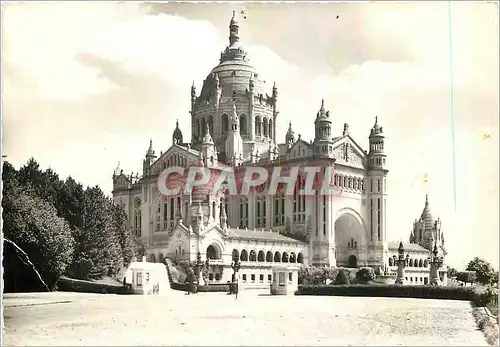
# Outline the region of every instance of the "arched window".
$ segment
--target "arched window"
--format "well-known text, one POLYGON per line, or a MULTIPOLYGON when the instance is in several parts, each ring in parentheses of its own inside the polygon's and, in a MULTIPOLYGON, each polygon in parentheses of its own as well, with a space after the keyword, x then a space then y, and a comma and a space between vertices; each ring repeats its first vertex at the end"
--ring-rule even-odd
POLYGON ((259 116, 256 116, 255 119, 255 135, 260 136, 261 134, 261 120, 259 116))
POLYGON ((241 252, 240 259, 242 261, 248 261, 248 252, 246 250, 242 250, 241 252))
POLYGON ((268 251, 266 254, 266 262, 272 262, 273 260, 273 255, 271 251, 268 251))
POLYGON ((292 263, 296 263, 296 254, 293 252, 291 252, 289 258, 289 262, 292 263))
POLYGON ((269 120, 269 123, 268 128, 269 128, 268 132, 268 136, 271 138, 273 138, 273 121, 271 120, 269 120))
POLYGON ((142 223, 141 208, 141 199, 137 197, 134 201, 134 234, 137 236, 141 236, 141 227, 142 223))
POLYGON ((206 122, 206 120, 203 116, 201 119, 201 132, 202 136, 205 136, 206 122))
POLYGON ((229 130, 229 119, 227 114, 223 114, 222 117, 222 131, 223 133, 227 133, 229 130))
POLYGON ((233 262, 234 260, 238 260, 240 257, 239 251, 237 249, 233 249, 232 254, 232 258, 233 262))
POLYGON ((268 135, 268 120, 267 118, 263 118, 263 124, 262 126, 263 134, 266 138, 268 135))
POLYGON ((247 133, 247 126, 246 117, 247 116, 243 115, 241 116, 240 117, 240 134, 242 135, 246 135, 247 133))
POLYGON ((393 266, 393 258, 391 257, 389 257, 388 263, 389 261, 389 266, 393 266))
POLYGON ((287 263, 288 263, 289 259, 288 253, 284 252, 282 255, 282 262, 287 263))
POLYGON ((208 123, 211 134, 215 133, 214 132, 214 122, 213 117, 211 114, 208 118, 208 123))
POLYGON ((248 218, 249 214, 248 205, 248 199, 246 198, 241 198, 240 203, 239 210, 240 224, 240 228, 243 228, 248 227, 248 218))
POLYGON ((297 262, 299 263, 303 263, 303 256, 301 252, 299 254, 298 252, 297 258, 297 262))
POLYGON ((280 252, 275 252, 274 257, 274 262, 281 262, 281 256, 280 252))
POLYGON ((265 260, 265 255, 263 251, 261 249, 258 254, 258 256, 257 260, 260 262, 264 262, 265 260))
POLYGON ((256 261, 257 257, 257 254, 255 250, 251 250, 249 258, 249 261, 256 261))

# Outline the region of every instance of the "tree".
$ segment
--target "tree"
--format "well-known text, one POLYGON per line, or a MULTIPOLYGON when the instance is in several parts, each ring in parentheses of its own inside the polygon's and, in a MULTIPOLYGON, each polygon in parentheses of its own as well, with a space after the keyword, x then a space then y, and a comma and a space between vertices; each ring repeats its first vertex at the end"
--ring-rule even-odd
MULTIPOLYGON (((17 180, 11 176, 5 187, 3 201, 3 229, 6 237, 24 251, 50 289, 54 288, 58 279, 66 270, 70 262, 74 247, 74 243, 69 226, 63 219, 58 217, 54 207, 39 197, 29 188, 21 187, 17 180)), ((34 274, 34 271, 26 262, 15 248, 10 245, 5 248, 4 256, 5 278, 6 291, 26 291, 39 290, 43 288, 34 274)))
POLYGON ((456 279, 467 284, 467 283, 471 283, 472 284, 476 282, 476 273, 473 271, 460 271, 462 272, 457 272, 456 277, 456 279))
POLYGON ((346 271, 340 270, 338 273, 334 283, 335 285, 339 285, 350 284, 349 278, 348 277, 345 272, 346 271))
POLYGON ((68 177, 65 181, 60 181, 54 185, 56 194, 55 202, 55 206, 58 211, 58 214, 66 220, 72 229, 72 230, 81 229, 83 224, 82 213, 84 190, 81 184, 75 181, 72 177, 68 177))
POLYGON ((112 200, 108 200, 108 207, 111 214, 112 218, 113 229, 115 233, 115 236, 118 240, 120 247, 120 252, 122 256, 122 261, 124 266, 128 266, 134 257, 135 253, 135 248, 134 239, 132 235, 132 228, 128 220, 122 207, 115 205, 112 200))
POLYGON ((375 278, 375 273, 372 267, 361 267, 356 273, 356 279, 361 283, 367 283, 374 280, 375 278))
POLYGON ((456 276, 458 271, 454 268, 448 268, 448 269, 447 273, 449 277, 454 277, 456 276))
POLYGON ((73 265, 74 273, 78 273, 82 279, 89 278, 101 278, 105 276, 112 276, 118 273, 123 264, 119 240, 113 228, 113 224, 112 217, 109 212, 109 206, 106 198, 99 187, 87 188, 84 193, 82 208, 82 229, 75 229, 75 238, 78 244, 73 260, 73 265), (88 266, 89 270, 86 274, 82 268, 82 265, 88 266))
POLYGON ((484 260, 478 257, 474 257, 469 263, 466 269, 468 271, 472 271, 476 273, 476 278, 478 282, 485 285, 491 283, 495 275, 495 271, 491 265, 491 264, 484 260))

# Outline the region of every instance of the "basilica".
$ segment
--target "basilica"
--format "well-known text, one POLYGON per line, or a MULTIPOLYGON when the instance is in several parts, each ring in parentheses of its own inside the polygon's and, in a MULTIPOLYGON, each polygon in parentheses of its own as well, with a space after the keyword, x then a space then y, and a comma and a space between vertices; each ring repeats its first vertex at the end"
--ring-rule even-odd
MULTIPOLYGON (((386 231, 387 171, 384 130, 376 116, 372 128, 367 131, 368 151, 350 136, 348 123, 337 129, 324 101, 319 102, 316 114, 311 116, 315 137, 309 141, 295 135, 292 124, 280 112, 279 92, 276 83, 268 90, 263 79, 250 63, 248 55, 240 43, 239 25, 233 13, 229 27, 229 42, 220 55, 219 64, 206 76, 199 94, 193 84, 190 97, 191 140, 186 142, 178 123, 173 133, 171 147, 157 156, 151 140, 144 158, 142 175, 133 177, 117 170, 113 176, 113 200, 124 208, 139 242, 143 244, 148 262, 159 262, 165 259, 195 261, 199 256, 210 265, 210 282, 226 282, 232 278, 231 262, 237 257, 241 262, 240 277, 243 284, 256 287, 269 285, 273 266, 298 267, 302 265, 356 267, 369 266, 381 271, 393 269, 392 256, 397 253, 398 243, 388 243, 386 231), (263 194, 256 188, 244 196, 231 196, 202 189, 192 193, 166 197, 159 192, 157 180, 161 172, 171 166, 189 167, 197 165, 213 168, 256 166, 304 166, 312 162, 321 167, 333 169, 332 185, 336 188, 337 194, 305 196, 298 193, 306 181, 300 173, 293 194, 263 194), (290 126, 281 143, 276 130, 279 121, 288 121, 290 126)), ((415 223, 409 242, 404 246, 411 258, 407 281, 423 284, 428 272, 426 260, 435 245, 441 254, 446 254, 440 220, 433 219, 426 199, 424 211, 415 223)))

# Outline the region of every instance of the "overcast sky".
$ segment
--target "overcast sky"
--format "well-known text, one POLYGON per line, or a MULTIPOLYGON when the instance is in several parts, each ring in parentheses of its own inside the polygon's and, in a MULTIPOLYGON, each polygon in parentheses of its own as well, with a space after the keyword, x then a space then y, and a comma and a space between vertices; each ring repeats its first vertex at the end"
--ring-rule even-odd
POLYGON ((498 267, 499 233, 498 200, 499 28, 497 4, 465 2, 451 4, 451 21, 447 2, 334 4, 197 4, 69 3, 2 4, 3 151, 17 168, 33 156, 45 168, 50 166, 63 177, 71 175, 86 185, 99 185, 109 194, 112 188, 111 176, 118 163, 125 172, 142 170, 142 160, 152 136, 157 153, 170 147, 176 118, 189 140, 190 86, 194 80, 199 92, 203 80, 215 65, 228 40, 228 26, 232 11, 245 12, 246 19, 240 14, 240 37, 254 65, 267 82, 270 94, 273 80, 278 84, 280 98, 277 137, 282 143, 290 119, 296 132, 311 140, 314 133, 313 121, 323 98, 333 120, 333 131, 340 134, 345 122, 358 143, 367 148, 369 131, 377 114, 385 132, 388 157, 388 230, 390 239, 407 241, 414 219, 419 218, 428 192, 433 215, 441 217, 451 265, 463 266, 474 256, 482 256, 498 267), (452 140, 452 113, 455 117, 455 144, 452 140), (454 202, 454 170, 456 174, 456 209, 454 202), (456 166, 453 170, 453 148, 456 156, 456 166))

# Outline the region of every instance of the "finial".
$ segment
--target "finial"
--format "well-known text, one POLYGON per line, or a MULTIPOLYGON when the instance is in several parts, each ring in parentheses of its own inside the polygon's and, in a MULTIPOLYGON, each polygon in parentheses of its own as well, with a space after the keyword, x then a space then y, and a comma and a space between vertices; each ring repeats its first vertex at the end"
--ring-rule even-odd
POLYGON ((289 128, 292 128, 292 123, 290 119, 289 124, 289 128))
POLYGON ((176 123, 176 128, 179 128, 179 122, 177 118, 176 123))
POLYGON ((428 194, 426 194, 425 203, 427 206, 429 203, 428 198, 428 194))
POLYGON ((323 110, 324 106, 324 99, 322 99, 321 102, 321 107, 323 110))
POLYGON ((151 138, 150 136, 150 141, 148 150, 148 154, 152 154, 153 150, 152 136, 151 138))
POLYGON ((234 9, 232 12, 232 19, 234 19, 236 15, 236 11, 234 9))
POLYGON ((375 123, 375 125, 378 125, 378 116, 376 116, 375 123))
POLYGON ((349 125, 346 123, 344 123, 344 126, 343 135, 347 135, 349 132, 349 125))

